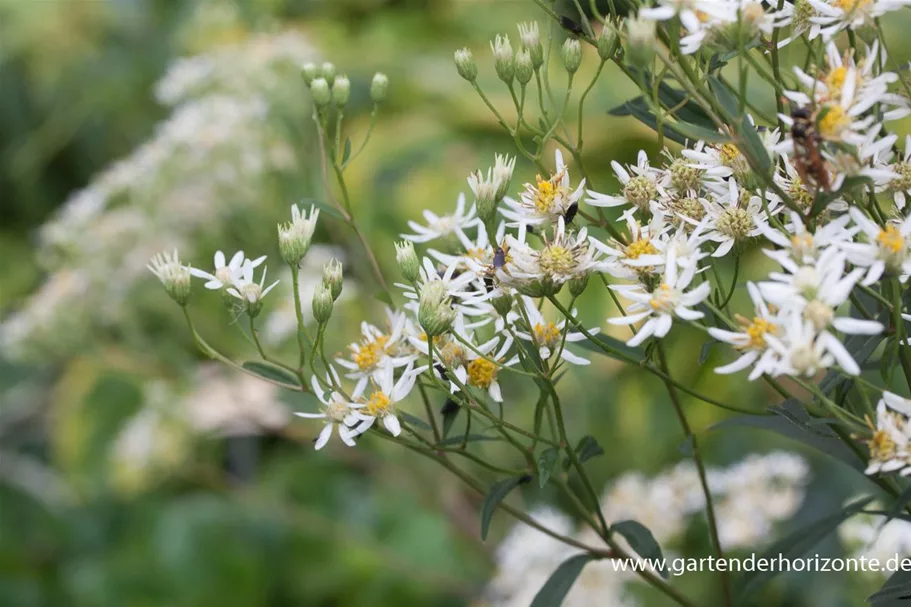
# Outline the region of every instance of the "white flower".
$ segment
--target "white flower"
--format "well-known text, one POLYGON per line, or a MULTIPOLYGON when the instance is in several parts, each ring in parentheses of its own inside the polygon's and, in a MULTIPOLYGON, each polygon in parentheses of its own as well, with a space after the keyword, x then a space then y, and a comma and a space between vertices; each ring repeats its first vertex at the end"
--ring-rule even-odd
POLYGON ((561 153, 558 149, 555 153, 556 172, 547 180, 539 175, 535 184, 527 183, 518 201, 508 197, 503 199, 504 205, 500 212, 511 222, 510 226, 553 224, 560 218, 565 216, 572 206, 577 204, 584 192, 585 179, 582 180, 575 190, 571 189, 569 172, 561 153))
POLYGON ((611 241, 605 244, 594 237, 590 239, 591 245, 609 257, 600 263, 601 268, 616 277, 636 280, 643 274, 649 274, 661 272, 665 258, 663 254, 664 244, 662 237, 671 227, 664 222, 665 214, 657 210, 645 227, 631 215, 625 216, 629 233, 628 242, 611 241))
POLYGON ((792 310, 783 316, 781 325, 783 332, 780 337, 769 333, 765 335, 766 342, 779 358, 775 370, 770 375, 786 374, 801 377, 811 377, 821 370, 832 366, 837 363, 849 375, 858 375, 860 370, 856 362, 841 342, 827 330, 819 331, 811 320, 805 318, 799 310, 792 310))
POLYGON ((877 406, 876 427, 868 445, 870 452, 870 462, 864 473, 873 474, 900 471, 903 476, 911 475, 911 426, 908 421, 911 416, 911 401, 885 390, 877 406))
POLYGON ((904 210, 906 203, 906 192, 911 190, 911 135, 905 137, 905 143, 904 152, 900 160, 893 163, 888 163, 877 158, 875 162, 875 166, 887 170, 896 175, 885 184, 880 184, 876 191, 887 191, 891 193, 896 207, 900 210, 904 210))
POLYGON ((466 202, 464 194, 460 194, 458 198, 455 212, 451 215, 439 216, 428 210, 424 210, 422 214, 428 226, 423 226, 413 221, 408 220, 408 225, 416 234, 402 234, 402 237, 417 243, 423 243, 455 234, 478 224, 475 204, 465 211, 466 202))
MULTIPOLYGON (((711 198, 707 207, 707 223, 709 230, 706 235, 709 240, 720 243, 711 256, 721 257, 729 253, 735 244, 762 234, 761 225, 769 222, 760 197, 740 188, 735 179, 728 179, 728 190, 725 195, 711 198)), ((776 200, 770 199, 767 204, 769 212, 774 215, 780 208, 776 200)))
MULTIPOLYGON (((355 425, 366 418, 361 411, 365 404, 349 402, 343 395, 331 388, 326 389, 319 382, 315 374, 311 379, 311 385, 313 393, 319 400, 323 407, 323 413, 312 413, 294 412, 297 416, 305 418, 324 419, 326 423, 315 442, 314 448, 318 450, 325 446, 332 434, 334 428, 338 428, 338 434, 343 443, 350 447, 356 446, 354 439, 360 432, 355 425)), ((361 396, 364 386, 358 386, 354 391, 351 397, 356 399, 361 396)), ((340 382, 334 367, 329 367, 336 385, 340 382)), ((333 385, 327 373, 325 385, 333 385)))
MULTIPOLYGON (((463 351, 463 360, 461 365, 451 368, 461 383, 487 391, 491 398, 498 403, 503 401, 501 389, 497 378, 500 368, 514 364, 519 359, 504 360, 513 343, 513 337, 507 333, 501 342, 501 337, 497 336, 480 345, 475 346, 473 350, 467 347, 463 351)), ((473 340, 473 335, 462 335, 463 339, 471 344, 473 340)), ((458 391, 458 387, 454 382, 450 382, 450 388, 453 393, 458 391)))
MULTIPOLYGON (((794 212, 790 212, 791 222, 784 227, 790 232, 790 237, 764 223, 758 226, 765 237, 773 243, 781 247, 783 251, 795 262, 805 264, 813 264, 818 257, 820 251, 832 246, 839 246, 843 243, 851 240, 856 229, 847 230, 846 226, 850 220, 850 215, 842 215, 823 225, 817 227, 815 232, 808 232, 800 216, 794 212)), ((775 259, 779 259, 778 255, 766 250, 767 254, 775 259)))
POLYGON ((827 39, 846 29, 854 30, 868 24, 874 25, 874 19, 882 16, 889 12, 895 11, 909 4, 908 0, 808 0, 818 15, 809 18, 811 22, 819 25, 821 34, 827 39))
POLYGON ((262 256, 253 260, 246 259, 243 251, 236 252, 227 264, 224 252, 218 250, 214 256, 215 270, 213 274, 194 268, 190 272, 197 277, 204 278, 208 280, 204 285, 205 289, 216 290, 234 286, 236 281, 242 277, 244 265, 249 265, 251 270, 261 265, 267 256, 262 256))
POLYGON ((741 331, 730 331, 712 327, 708 330, 710 335, 720 341, 732 345, 740 354, 739 358, 730 364, 715 368, 715 372, 721 374, 736 373, 756 363, 748 378, 753 381, 764 373, 772 373, 777 362, 777 356, 774 351, 769 349, 766 339, 766 335, 780 332, 780 319, 769 308, 756 285, 748 281, 747 288, 755 310, 755 315, 750 319, 742 317, 736 318, 741 326, 741 331))
POLYGON ((404 314, 390 315, 390 331, 385 333, 375 326, 365 322, 361 323, 362 341, 349 344, 350 359, 336 358, 337 363, 349 370, 346 378, 358 380, 355 391, 362 392, 370 379, 376 379, 383 375, 387 367, 394 369, 412 363, 416 358, 414 354, 400 351, 407 319, 404 314))
POLYGON ((780 11, 776 11, 771 14, 774 27, 781 28, 792 27, 791 35, 779 41, 778 47, 782 48, 808 31, 807 40, 813 40, 820 35, 821 27, 818 23, 813 23, 812 18, 817 16, 816 8, 807 0, 796 0, 792 2, 785 0, 780 11))
POLYGON ((704 282, 693 289, 687 290, 696 272, 696 265, 679 268, 673 250, 668 253, 664 274, 660 283, 653 291, 649 291, 642 285, 611 285, 612 288, 634 303, 626 309, 628 315, 608 319, 608 323, 616 325, 630 325, 642 320, 646 321, 634 337, 626 343, 630 346, 637 346, 650 336, 661 338, 668 333, 675 317, 687 320, 694 320, 702 318, 704 313, 690 309, 704 300, 709 295, 711 288, 709 282, 704 282))
MULTIPOLYGON (((394 436, 398 436, 401 432, 401 425, 396 413, 395 404, 407 397, 415 384, 416 376, 426 370, 426 365, 414 369, 410 362, 396 382, 394 378, 394 370, 392 366, 386 365, 375 378, 377 385, 372 393, 366 400, 362 414, 363 420, 356 428, 357 433, 362 433, 368 430, 374 424, 377 419, 381 419, 386 429, 394 436)), ((359 403, 348 403, 352 406, 359 403)))
POLYGON ((869 268, 863 282, 863 286, 873 284, 887 271, 899 274, 902 282, 906 281, 911 270, 911 216, 904 218, 900 223, 888 221, 885 227, 881 227, 869 218, 858 208, 852 206, 849 211, 854 223, 867 238, 867 242, 852 242, 844 243, 840 246, 847 254, 849 261, 857 266, 869 268))
MULTIPOLYGON (((516 331, 516 335, 521 339, 532 342, 538 349, 539 355, 542 360, 546 361, 556 354, 563 360, 576 365, 590 365, 589 360, 573 353, 563 344, 581 341, 588 339, 583 333, 566 329, 568 320, 564 319, 556 323, 547 320, 531 298, 523 296, 521 303, 530 324, 528 332, 516 331)), ((592 328, 587 331, 593 335, 599 332, 599 328, 592 328)), ((572 310, 572 315, 576 316, 576 310, 572 310)))
MULTIPOLYGON (((265 266, 259 283, 254 281, 254 263, 247 259, 241 269, 240 276, 234 280, 234 286, 228 288, 227 292, 233 296, 244 301, 248 304, 257 304, 279 283, 279 279, 275 281, 265 288, 266 270, 265 266)), ((264 258, 259 258, 258 261, 264 258)))
POLYGON ((659 197, 659 181, 662 177, 661 171, 650 166, 648 156, 644 150, 640 150, 637 156, 637 165, 628 167, 629 171, 616 161, 610 163, 623 188, 620 195, 601 194, 592 190, 587 190, 588 196, 585 201, 592 206, 605 207, 614 207, 629 204, 642 211, 648 212, 659 197))
POLYGON ((179 259, 178 252, 175 248, 172 253, 165 252, 157 254, 151 259, 148 268, 161 282, 171 297, 184 305, 188 299, 190 292, 191 268, 182 264, 179 259))
POLYGON ((533 280, 546 280, 558 286, 574 278, 586 276, 598 263, 595 257, 596 249, 590 246, 586 227, 574 233, 567 233, 563 217, 559 217, 553 238, 545 240, 544 246, 537 251, 525 246, 510 247, 512 259, 508 265, 510 274, 515 277, 527 278, 533 280))

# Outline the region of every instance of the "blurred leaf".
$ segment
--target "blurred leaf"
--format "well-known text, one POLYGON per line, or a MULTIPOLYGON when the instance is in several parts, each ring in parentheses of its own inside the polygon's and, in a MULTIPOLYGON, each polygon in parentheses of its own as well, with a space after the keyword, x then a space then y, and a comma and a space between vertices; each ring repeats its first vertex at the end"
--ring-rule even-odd
POLYGON ((428 423, 421 419, 417 417, 402 411, 398 411, 398 415, 399 415, 410 425, 425 431, 431 431, 432 427, 428 423))
POLYGON ((847 195, 852 191, 860 187, 865 187, 873 182, 871 178, 864 176, 850 176, 845 178, 844 182, 838 190, 832 191, 819 191, 816 195, 810 211, 810 217, 814 217, 826 209, 831 202, 847 195))
MULTIPOLYGON (((678 122, 671 124, 665 121, 662 125, 665 136, 678 143, 684 144, 688 141, 701 140, 718 143, 730 142, 730 139, 713 129, 690 123, 679 117, 678 122)), ((654 131, 658 131, 658 122, 647 101, 642 95, 611 109, 608 113, 615 116, 632 116, 654 131)))
POLYGON ((737 98, 728 86, 715 76, 709 74, 708 80, 713 93, 721 106, 728 115, 728 117, 734 119, 740 115, 739 108, 739 104, 737 98))
POLYGON ((867 602, 878 607, 907 607, 911 602, 911 572, 900 570, 892 574, 881 589, 867 598, 867 602))
POLYGON ((541 488, 545 487, 558 460, 559 452, 557 448, 552 447, 542 451, 537 460, 538 467, 539 485, 541 488))
POLYGON ((590 435, 585 435, 579 442, 576 447, 576 452, 581 463, 583 463, 589 459, 604 454, 604 450, 600 445, 595 438, 590 435))
POLYGON ((259 376, 271 381, 276 381, 296 386, 300 386, 300 382, 296 376, 288 371, 276 365, 263 361, 246 361, 241 365, 246 369, 259 376))
MULTIPOLYGON (((634 520, 625 520, 611 525, 610 531, 621 534, 627 541, 636 553, 645 559, 653 559, 656 561, 663 559, 661 548, 648 528, 634 520)), ((664 579, 668 579, 668 573, 666 565, 658 572, 664 579)))
POLYGON ((754 125, 750 123, 748 116, 744 115, 741 120, 740 124, 739 133, 742 143, 751 158, 755 161, 754 170, 764 175, 769 175, 771 172, 772 165, 766 149, 754 125))
POLYGON ((442 422, 442 433, 443 437, 447 437, 451 429, 452 425, 457 417, 461 408, 455 400, 449 397, 448 396, 441 410, 442 422))
MULTIPOLYGON (((637 360, 642 360, 645 355, 644 351, 640 348, 627 346, 623 341, 608 335, 597 334, 592 336, 594 340, 603 344, 609 348, 619 351, 637 360)), ((590 340, 587 339, 574 343, 574 345, 614 358, 619 358, 614 355, 606 352, 590 340)))
POLYGON ((712 340, 703 344, 700 350, 700 354, 698 360, 699 367, 700 366, 704 365, 710 354, 711 349, 713 345, 718 342, 712 340))
POLYGON ((911 500, 911 485, 908 485, 895 499, 895 501, 887 514, 886 521, 882 523, 883 525, 894 518, 899 517, 905 507, 911 500))
POLYGON ((677 449, 678 453, 685 457, 691 457, 694 452, 694 444, 695 438, 693 435, 689 435, 685 440, 678 444, 677 449))
POLYGON ((484 500, 481 511, 481 536, 482 540, 486 540, 488 533, 491 520, 494 512, 504 498, 516 487, 527 482, 531 478, 527 475, 523 475, 516 477, 511 477, 501 481, 493 485, 484 500))
POLYGON ((503 440, 498 436, 490 436, 479 434, 470 434, 466 437, 462 436, 462 435, 450 437, 439 442, 436 446, 441 447, 446 447, 456 445, 461 445, 463 441, 467 443, 483 441, 498 441, 503 440))
POLYGON ((554 572, 537 593, 530 607, 559 607, 563 602, 564 598, 587 563, 594 559, 590 554, 581 554, 572 557, 563 562, 554 572))
POLYGON ((351 154, 351 142, 350 137, 346 137, 344 144, 343 157, 342 155, 341 164, 344 165, 347 161, 351 154))
MULTIPOLYGON (((780 559, 790 560, 800 558, 832 532, 843 522, 861 510, 874 499, 872 495, 854 501, 833 514, 808 525, 804 526, 782 539, 777 541, 764 552, 760 558, 764 558, 776 561, 780 559)), ((755 594, 756 590, 777 575, 780 571, 747 572, 742 578, 740 597, 744 599, 755 594)))

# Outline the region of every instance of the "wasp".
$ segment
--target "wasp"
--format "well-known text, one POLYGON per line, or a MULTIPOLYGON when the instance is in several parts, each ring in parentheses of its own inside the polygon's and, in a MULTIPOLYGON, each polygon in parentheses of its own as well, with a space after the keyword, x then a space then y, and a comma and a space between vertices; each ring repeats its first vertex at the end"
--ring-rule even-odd
POLYGON ((798 107, 791 111, 791 117, 793 121, 790 131, 795 147, 794 163, 801 180, 808 189, 812 183, 821 191, 830 191, 829 175, 819 148, 821 140, 816 130, 814 113, 807 107, 798 107))
POLYGON ((497 271, 502 269, 506 265, 508 247, 504 248, 502 245, 498 245, 495 249, 492 264, 486 268, 483 278, 486 291, 489 293, 494 289, 495 285, 494 279, 497 271))
POLYGON ((565 224, 570 224, 574 219, 578 211, 578 202, 573 202, 569 207, 563 216, 565 224))

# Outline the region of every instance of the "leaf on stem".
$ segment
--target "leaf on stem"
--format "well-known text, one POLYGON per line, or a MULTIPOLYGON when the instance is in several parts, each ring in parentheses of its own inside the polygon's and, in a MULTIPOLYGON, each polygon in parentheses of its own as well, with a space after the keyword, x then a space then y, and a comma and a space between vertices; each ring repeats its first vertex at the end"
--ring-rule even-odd
POLYGON ((445 447, 457 445, 460 445, 464 442, 495 441, 503 440, 498 436, 490 436, 479 434, 469 434, 467 437, 462 435, 451 437, 443 440, 436 444, 437 447, 445 447))
POLYGON ((442 433, 443 437, 447 437, 455 420, 456 419, 461 408, 457 402, 451 398, 447 398, 441 410, 442 422, 442 433))
POLYGON ((755 171, 765 175, 770 175, 772 167, 771 160, 755 126, 751 122, 745 114, 741 119, 739 131, 740 139, 748 159, 752 159, 751 165, 755 171))
POLYGON ((545 487, 555 467, 559 457, 559 452, 557 448, 552 447, 544 450, 537 458, 539 485, 541 488, 545 487))
POLYGON ((400 411, 396 412, 410 425, 419 429, 427 431, 431 431, 432 429, 430 425, 421 419, 407 413, 400 411))
POLYGON ((881 589, 867 598, 867 602, 876 607, 907 607, 911 602, 911 572, 900 569, 890 576, 881 589))
POLYGON ((299 387, 301 385, 298 377, 286 370, 276 365, 263 361, 247 361, 241 364, 243 368, 269 381, 278 382, 289 384, 299 387))
POLYGON ((530 607, 558 607, 562 604, 565 597, 587 563, 595 558, 588 554, 579 554, 564 561, 554 572, 538 592, 532 602, 530 607))
POLYGON ((481 511, 481 536, 482 540, 486 540, 488 533, 491 520, 494 512, 505 497, 515 488, 521 484, 527 483, 531 478, 528 474, 523 476, 511 477, 500 481, 493 485, 484 500, 481 511))
MULTIPOLYGON (((661 548, 648 528, 634 520, 624 520, 616 523, 609 528, 612 533, 618 533, 626 539, 632 549, 641 557, 645 559, 652 559, 652 562, 658 563, 662 562, 663 556, 661 548)), ((668 578, 668 573, 666 565, 659 570, 659 574, 666 579, 668 578)))
POLYGON ((718 78, 709 74, 708 79, 711 89, 720 105, 727 115, 727 119, 734 119, 739 116, 739 104, 734 92, 718 78))

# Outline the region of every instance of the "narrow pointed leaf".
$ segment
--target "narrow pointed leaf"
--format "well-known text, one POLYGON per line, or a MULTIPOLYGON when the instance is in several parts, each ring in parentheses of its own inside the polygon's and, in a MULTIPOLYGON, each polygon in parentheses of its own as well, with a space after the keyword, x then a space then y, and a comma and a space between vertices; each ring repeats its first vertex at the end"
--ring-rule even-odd
POLYGON ((559 607, 586 564, 594 558, 587 554, 581 554, 572 557, 563 562, 554 572, 544 585, 538 592, 532 602, 530 607, 559 607))
POLYGON ((539 485, 542 489, 547 483, 558 460, 559 453, 556 448, 551 447, 542 451, 537 460, 538 468, 539 485))
POLYGON ((493 485, 484 500, 481 511, 481 536, 482 540, 486 540, 488 533, 491 520, 494 512, 505 497, 516 487, 529 481, 531 477, 527 475, 511 477, 501 481, 493 485))
MULTIPOLYGON (((663 557, 661 548, 648 528, 634 520, 626 520, 613 524, 610 528, 611 533, 618 533, 626 539, 632 549, 640 556, 645 559, 652 559, 653 562, 660 561, 663 557)), ((665 565, 659 572, 664 579, 668 578, 668 572, 665 565)))
POLYGON ((271 381, 275 381, 296 386, 300 386, 299 379, 292 373, 284 369, 273 364, 262 361, 247 361, 242 364, 243 368, 263 378, 271 381))

